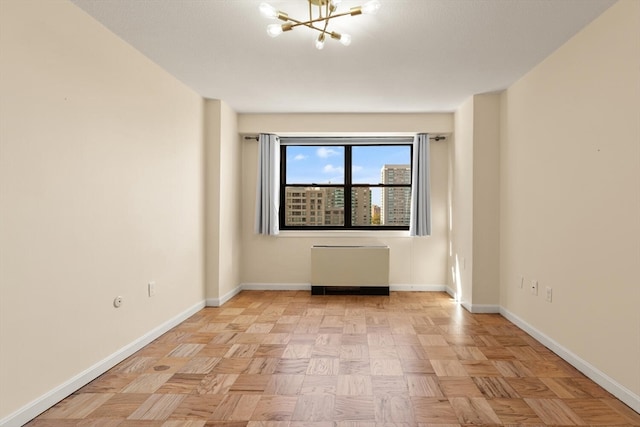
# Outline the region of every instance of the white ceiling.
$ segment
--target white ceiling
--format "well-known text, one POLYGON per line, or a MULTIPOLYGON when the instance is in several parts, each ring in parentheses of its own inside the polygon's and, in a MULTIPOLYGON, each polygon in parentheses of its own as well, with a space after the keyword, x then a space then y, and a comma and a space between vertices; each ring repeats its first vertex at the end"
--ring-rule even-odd
MULTIPOLYGON (((262 0, 71 0, 131 45, 204 97, 222 100, 239 113, 324 112, 452 112, 470 95, 501 90, 512 84, 615 2, 611 0, 381 0, 382 7, 377 14, 337 18, 329 29, 351 34, 354 42, 348 47, 329 39, 321 52, 312 45, 317 34, 306 28, 298 28, 272 39, 266 33, 266 26, 274 22, 263 17, 257 9, 262 0)), ((269 0, 270 4, 296 18, 305 19, 308 13, 307 0, 269 0)), ((363 4, 364 0, 343 0, 340 11, 363 4)))

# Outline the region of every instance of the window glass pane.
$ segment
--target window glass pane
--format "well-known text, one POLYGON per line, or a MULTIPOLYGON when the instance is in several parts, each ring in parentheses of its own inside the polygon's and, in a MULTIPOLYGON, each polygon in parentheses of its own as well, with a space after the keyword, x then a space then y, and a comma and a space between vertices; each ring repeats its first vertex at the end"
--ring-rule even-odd
POLYGON ((401 165, 409 170, 408 175, 409 181, 396 183, 410 184, 411 152, 411 147, 407 145, 379 145, 375 146, 353 146, 352 151, 352 182, 359 184, 374 184, 383 183, 382 173, 384 165, 401 165))
POLYGON ((344 226, 344 187, 310 187, 285 187, 284 213, 286 226, 344 226))
POLYGON ((286 165, 285 182, 281 183, 283 192, 280 204, 281 212, 281 227, 341 229, 351 227, 384 227, 405 229, 409 226, 411 186, 411 144, 405 145, 327 145, 321 146, 299 145, 283 145, 281 164, 286 165), (345 218, 345 203, 350 203, 350 216, 345 218), (344 165, 345 159, 351 153, 352 165, 344 165), (344 186, 350 180, 354 186, 344 186), (350 170, 352 177, 347 176, 350 170))
MULTIPOLYGON (((353 226, 363 226, 380 225, 379 221, 377 223, 374 223, 374 213, 372 205, 372 196, 373 190, 379 190, 368 187, 352 187, 352 200, 351 202, 352 210, 351 214, 353 226)), ((376 218, 379 220, 379 207, 378 208, 378 215, 376 218)))
POLYGON ((381 189, 380 218, 381 225, 390 226, 409 226, 410 210, 411 188, 407 186, 408 187, 385 187, 381 189))
POLYGON ((376 187, 352 187, 352 226, 408 226, 410 217, 410 200, 411 192, 410 187, 405 187, 382 188, 376 187))
POLYGON ((286 146, 286 184, 344 184, 344 156, 345 150, 343 146, 286 146))

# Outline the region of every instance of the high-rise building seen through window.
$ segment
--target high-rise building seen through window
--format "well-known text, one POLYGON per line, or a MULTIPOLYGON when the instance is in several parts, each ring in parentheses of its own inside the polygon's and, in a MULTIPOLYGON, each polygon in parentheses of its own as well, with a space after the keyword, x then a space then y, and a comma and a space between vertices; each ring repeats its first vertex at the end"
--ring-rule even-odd
POLYGON ((310 229, 339 230, 350 229, 408 229, 410 212, 412 144, 345 144, 324 145, 281 145, 280 229, 310 229))

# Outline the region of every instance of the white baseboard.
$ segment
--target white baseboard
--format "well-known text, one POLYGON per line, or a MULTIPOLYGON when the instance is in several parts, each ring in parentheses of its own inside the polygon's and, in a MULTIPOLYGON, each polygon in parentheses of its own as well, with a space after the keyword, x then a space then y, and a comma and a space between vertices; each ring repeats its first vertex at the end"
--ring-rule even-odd
MULTIPOLYGON (((296 291, 300 290, 307 291, 311 291, 311 284, 307 283, 244 283, 240 286, 242 290, 273 290, 296 291)), ((415 284, 411 285, 399 284, 389 285, 390 291, 410 291, 433 292, 445 292, 447 288, 446 285, 423 285, 415 284)))
POLYGON ((204 301, 196 304, 150 331, 144 335, 102 360, 50 391, 0 420, 0 427, 18 427, 23 425, 74 392, 87 384, 171 329, 205 307, 204 301))
POLYGON ((502 308, 498 305, 480 304, 469 304, 464 302, 460 304, 468 311, 475 314, 496 314, 501 312, 500 309, 502 308))
MULTIPOLYGON (((244 290, 251 291, 311 291, 311 283, 243 283, 230 291, 220 298, 206 298, 206 306, 211 307, 220 307, 240 292, 244 290)), ((448 289, 446 285, 390 285, 390 291, 413 291, 436 292, 444 292, 448 289)))
POLYGON ((308 283, 243 283, 230 291, 220 298, 206 298, 206 306, 213 307, 219 307, 221 306, 239 293, 244 290, 253 291, 265 291, 269 290, 278 291, 295 291, 299 290, 310 291, 312 286, 308 283))
POLYGON ((529 334, 537 340, 581 372, 615 396, 635 411, 640 413, 640 396, 639 396, 570 351, 548 336, 532 326, 519 317, 500 306, 500 314, 529 334))
POLYGON ((457 301, 457 295, 455 291, 449 287, 447 286, 446 285, 444 291, 448 294, 456 301, 457 301))
POLYGON ((221 306, 239 293, 242 289, 242 285, 239 285, 228 292, 220 298, 207 298, 205 302, 207 307, 219 307, 221 306))
POLYGON ((446 292, 446 285, 431 285, 409 284, 408 285, 402 284, 389 285, 390 291, 400 291, 423 292, 446 292))
POLYGON ((242 290, 271 290, 294 291, 311 291, 311 284, 309 283, 246 283, 241 284, 242 290))

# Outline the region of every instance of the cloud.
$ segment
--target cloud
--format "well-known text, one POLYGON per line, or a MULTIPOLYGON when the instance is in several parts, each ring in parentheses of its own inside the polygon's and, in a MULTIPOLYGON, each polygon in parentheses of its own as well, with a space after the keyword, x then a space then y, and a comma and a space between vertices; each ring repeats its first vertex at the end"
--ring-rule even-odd
POLYGON ((352 167, 352 172, 355 173, 363 171, 364 168, 362 166, 354 165, 352 167))
POLYGON ((307 158, 308 157, 302 154, 299 154, 294 157, 294 160, 299 161, 303 160, 307 158))
POLYGON ((333 149, 324 147, 321 147, 316 150, 316 155, 321 158, 326 158, 340 154, 339 152, 333 149))
POLYGON ((325 173, 338 174, 342 174, 343 172, 343 168, 334 166, 332 164, 328 164, 324 166, 323 171, 325 173))

